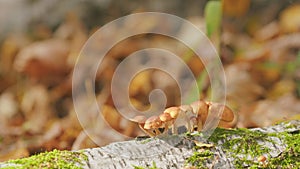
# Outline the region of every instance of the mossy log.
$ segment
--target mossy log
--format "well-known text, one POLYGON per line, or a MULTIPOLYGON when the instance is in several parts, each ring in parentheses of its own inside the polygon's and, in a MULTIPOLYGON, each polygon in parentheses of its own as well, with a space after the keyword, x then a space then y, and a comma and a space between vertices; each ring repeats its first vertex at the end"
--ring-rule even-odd
MULTIPOLYGON (((86 157, 84 159, 78 154, 72 158, 80 157, 81 163, 74 159, 72 164, 76 167, 85 168, 122 169, 127 168, 185 168, 275 168, 299 168, 300 164, 300 120, 295 120, 264 128, 246 129, 216 129, 209 139, 205 139, 201 133, 191 134, 186 133, 181 135, 165 136, 161 138, 139 138, 134 140, 121 142, 112 143, 104 147, 81 150, 80 152, 86 157)), ((12 161, 0 164, 0 167, 18 167, 22 168, 28 162, 22 162, 22 160, 12 161)), ((49 161, 47 165, 38 165, 45 167, 54 168, 49 161)), ((58 162, 54 160, 53 164, 58 162)), ((63 159, 68 161, 70 159, 63 159)), ((57 157, 60 158, 59 154, 57 157)))

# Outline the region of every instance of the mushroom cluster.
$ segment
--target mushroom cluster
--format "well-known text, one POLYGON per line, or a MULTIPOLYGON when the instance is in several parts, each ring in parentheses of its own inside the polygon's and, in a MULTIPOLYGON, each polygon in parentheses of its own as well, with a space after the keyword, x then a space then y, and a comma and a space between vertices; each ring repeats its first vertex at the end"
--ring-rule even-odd
POLYGON ((183 105, 176 107, 170 107, 164 110, 164 112, 158 116, 152 116, 148 118, 144 116, 136 116, 133 121, 137 122, 142 131, 143 131, 147 134, 152 137, 162 134, 167 134, 171 127, 171 134, 178 134, 177 128, 181 126, 186 126, 187 131, 191 132, 196 131, 201 131, 209 114, 213 114, 213 118, 219 120, 219 127, 230 128, 235 127, 237 122, 237 114, 230 109, 230 108, 225 105, 218 103, 199 100, 194 102, 189 105, 183 105))

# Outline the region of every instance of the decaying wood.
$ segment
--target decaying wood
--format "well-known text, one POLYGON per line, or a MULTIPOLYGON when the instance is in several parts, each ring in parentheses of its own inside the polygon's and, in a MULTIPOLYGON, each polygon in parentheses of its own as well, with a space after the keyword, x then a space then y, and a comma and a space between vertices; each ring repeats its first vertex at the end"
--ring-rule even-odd
MULTIPOLYGON (((152 166, 154 162, 157 168, 184 168, 185 160, 193 154, 194 141, 182 135, 177 136, 173 135, 174 136, 165 136, 161 138, 139 139, 121 142, 112 143, 104 147, 88 149, 84 149, 84 153, 88 156, 88 160, 84 164, 84 168, 94 168, 113 169, 134 168, 134 166, 140 166, 146 168, 152 166)), ((220 145, 224 144, 224 140, 221 140, 215 147, 212 151, 215 155, 216 158, 208 164, 203 164, 210 168, 234 168, 233 161, 234 159, 226 154, 220 145)), ((258 130, 266 133, 283 132, 296 132, 300 131, 300 120, 296 120, 279 124, 274 126, 263 128, 256 128, 250 130, 258 130)), ((272 137, 276 144, 268 142, 262 142, 263 145, 271 149, 269 153, 271 157, 277 157, 286 147, 284 141, 279 138, 272 137)), ((197 140, 206 142, 204 138, 199 136, 197 140)))

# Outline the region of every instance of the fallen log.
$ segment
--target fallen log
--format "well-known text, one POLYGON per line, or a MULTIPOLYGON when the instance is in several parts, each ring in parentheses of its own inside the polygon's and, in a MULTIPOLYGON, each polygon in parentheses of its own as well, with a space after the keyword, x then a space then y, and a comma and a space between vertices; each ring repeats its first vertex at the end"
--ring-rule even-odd
POLYGON ((67 168, 63 165, 68 165, 68 168, 98 168, 113 169, 134 168, 138 169, 145 168, 207 168, 286 168, 300 168, 300 120, 295 120, 264 128, 244 129, 225 129, 217 128, 209 138, 205 138, 202 133, 185 133, 178 135, 170 135, 157 138, 138 138, 134 140, 112 143, 103 147, 87 149, 75 152, 57 150, 22 159, 5 162, 0 164, 0 168, 18 167, 22 168, 67 168))

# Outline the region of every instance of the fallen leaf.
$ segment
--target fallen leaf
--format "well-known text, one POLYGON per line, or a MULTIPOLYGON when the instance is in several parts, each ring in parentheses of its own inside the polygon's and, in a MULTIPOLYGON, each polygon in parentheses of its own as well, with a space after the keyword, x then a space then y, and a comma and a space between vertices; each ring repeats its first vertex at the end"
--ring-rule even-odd
POLYGON ((64 40, 58 39, 50 39, 39 42, 35 42, 21 50, 16 57, 14 64, 14 68, 18 71, 26 74, 31 78, 38 80, 44 80, 49 83, 53 83, 57 79, 60 77, 65 76, 69 69, 67 65, 67 59, 69 52, 69 46, 64 40))
POLYGON ((206 148, 210 148, 215 146, 213 144, 209 144, 201 142, 194 140, 194 144, 195 143, 197 147, 201 148, 205 147, 206 148))
POLYGON ((282 30, 287 33, 296 32, 300 30, 300 5, 294 4, 293 4, 281 12, 280 17, 280 25, 282 30))

